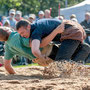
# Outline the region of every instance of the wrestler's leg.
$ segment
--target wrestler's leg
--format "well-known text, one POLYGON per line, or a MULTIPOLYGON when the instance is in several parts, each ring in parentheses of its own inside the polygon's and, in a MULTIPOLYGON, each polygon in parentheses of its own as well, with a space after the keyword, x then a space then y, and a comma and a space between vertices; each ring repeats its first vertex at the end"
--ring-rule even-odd
POLYGON ((70 60, 75 51, 79 45, 81 43, 79 42, 81 41, 68 39, 63 41, 62 42, 57 53, 55 60, 64 60, 62 59, 66 60, 70 60))
POLYGON ((90 45, 86 43, 82 43, 84 44, 81 44, 81 46, 77 53, 73 59, 75 61, 85 61, 88 56, 90 53, 90 45))

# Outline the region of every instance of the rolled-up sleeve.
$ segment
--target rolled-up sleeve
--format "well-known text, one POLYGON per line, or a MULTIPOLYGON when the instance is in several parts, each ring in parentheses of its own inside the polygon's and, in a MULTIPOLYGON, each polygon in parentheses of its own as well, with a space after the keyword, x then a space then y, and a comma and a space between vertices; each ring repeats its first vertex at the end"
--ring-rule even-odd
POLYGON ((4 58, 5 60, 9 60, 13 58, 14 54, 10 51, 8 45, 5 45, 5 53, 4 58))

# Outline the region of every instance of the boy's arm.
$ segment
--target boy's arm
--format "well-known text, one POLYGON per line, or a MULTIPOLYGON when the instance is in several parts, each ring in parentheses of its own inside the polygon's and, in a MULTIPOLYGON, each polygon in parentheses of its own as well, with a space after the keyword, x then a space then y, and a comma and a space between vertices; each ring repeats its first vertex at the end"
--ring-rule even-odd
POLYGON ((5 49, 4 62, 4 66, 6 70, 7 70, 9 74, 15 74, 15 72, 13 68, 12 69, 11 60, 12 62, 11 58, 15 55, 13 54, 12 53, 9 49, 9 47, 6 43, 5 45, 5 49))
POLYGON ((31 47, 33 55, 38 58, 43 58, 43 54, 42 56, 41 52, 39 48, 40 48, 40 41, 38 39, 34 39, 33 41, 32 39, 32 46, 31 47))
POLYGON ((15 72, 11 64, 11 61, 13 60, 4 60, 4 66, 8 73, 11 74, 15 74, 15 72))
POLYGON ((40 47, 44 47, 48 45, 54 38, 57 34, 62 33, 64 30, 64 23, 62 23, 62 24, 57 27, 57 28, 53 30, 53 32, 43 39, 42 40, 41 45, 40 43, 40 47))

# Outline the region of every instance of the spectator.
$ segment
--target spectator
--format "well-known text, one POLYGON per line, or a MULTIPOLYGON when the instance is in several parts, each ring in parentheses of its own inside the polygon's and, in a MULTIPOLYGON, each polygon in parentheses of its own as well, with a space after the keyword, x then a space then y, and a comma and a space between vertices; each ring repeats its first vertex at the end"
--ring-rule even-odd
POLYGON ((0 67, 3 66, 3 62, 4 50, 4 42, 1 42, 0 40, 0 67))
POLYGON ((3 25, 0 21, 0 26, 2 26, 3 25))
POLYGON ((27 59, 28 61, 28 59, 24 57, 19 58, 21 59, 20 62, 21 60, 20 65, 28 65, 27 59))
POLYGON ((0 40, 0 56, 4 56, 4 42, 1 42, 0 40))
POLYGON ((23 19, 22 16, 22 12, 20 11, 16 11, 16 14, 15 19, 17 22, 23 19))
POLYGON ((6 16, 2 16, 2 21, 1 19, 2 25, 4 21, 8 19, 7 18, 6 16))
POLYGON ((15 31, 16 27, 16 20, 14 19, 15 15, 15 10, 13 9, 12 8, 9 12, 9 17, 7 19, 9 20, 11 28, 13 28, 15 31))
POLYGON ((3 26, 10 27, 10 23, 9 20, 4 20, 3 25, 3 26))
POLYGON ((46 9, 45 12, 45 18, 51 18, 50 12, 51 13, 49 9, 46 9))
POLYGON ((85 15, 85 20, 81 22, 81 26, 82 25, 84 29, 90 28, 90 13, 88 11, 85 15))
POLYGON ((28 20, 29 16, 28 18, 28 15, 24 15, 23 18, 27 20, 28 20))
POLYGON ((77 22, 78 22, 76 18, 76 16, 77 15, 73 14, 70 16, 70 20, 77 22))
POLYGON ((35 14, 29 14, 29 19, 28 19, 30 23, 33 23, 34 22, 36 18, 35 14))
POLYGON ((62 20, 65 18, 63 16, 54 17, 57 19, 62 20))
POLYGON ((44 12, 43 11, 39 11, 38 15, 39 17, 39 19, 43 19, 44 17, 44 12))
POLYGON ((81 22, 81 26, 82 25, 84 29, 87 34, 87 37, 85 41, 86 43, 90 44, 90 36, 88 36, 89 33, 90 35, 90 12, 86 12, 85 15, 85 20, 81 22))

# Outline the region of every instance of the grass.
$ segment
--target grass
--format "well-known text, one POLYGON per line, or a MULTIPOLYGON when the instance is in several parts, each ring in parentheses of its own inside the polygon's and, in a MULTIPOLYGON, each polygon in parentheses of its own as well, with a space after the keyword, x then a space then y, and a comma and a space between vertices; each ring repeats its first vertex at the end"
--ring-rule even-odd
POLYGON ((34 66, 38 66, 38 64, 34 63, 33 64, 23 65, 18 65, 12 66, 15 68, 26 67, 34 66))
MULTIPOLYGON (((40 66, 36 63, 31 63, 33 64, 23 65, 18 65, 12 66, 15 68, 25 67, 36 66, 40 66)), ((86 63, 85 65, 90 65, 90 63, 86 63)))
POLYGON ((90 65, 90 63, 86 63, 85 65, 90 65))

